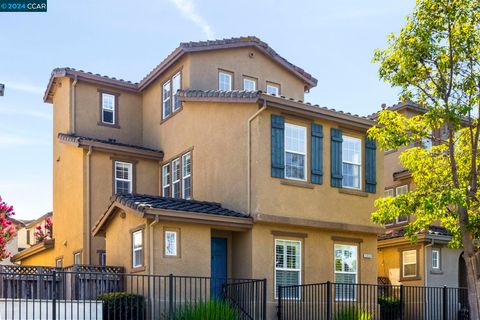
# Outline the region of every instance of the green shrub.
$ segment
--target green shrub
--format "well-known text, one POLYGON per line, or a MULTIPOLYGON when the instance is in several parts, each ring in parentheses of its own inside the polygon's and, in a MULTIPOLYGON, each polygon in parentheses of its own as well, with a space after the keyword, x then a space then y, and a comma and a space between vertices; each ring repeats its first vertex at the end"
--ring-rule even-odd
POLYGON ((371 314, 367 311, 358 308, 352 307, 348 307, 335 313, 334 320, 373 320, 373 318, 371 314))
POLYGON ((394 319, 392 320, 398 319, 400 318, 401 312, 402 304, 399 298, 397 298, 389 296, 382 296, 378 298, 378 302, 380 306, 380 312, 381 318, 394 319))
POLYGON ((97 299, 103 301, 103 319, 113 320, 122 319, 132 319, 130 320, 144 319, 145 305, 145 299, 143 296, 124 292, 112 292, 97 296, 97 299))
POLYGON ((175 313, 170 319, 175 320, 202 320, 206 319, 213 320, 237 320, 240 318, 237 310, 232 307, 229 303, 223 300, 211 300, 207 302, 200 302, 196 304, 187 305, 183 305, 178 308, 175 313))

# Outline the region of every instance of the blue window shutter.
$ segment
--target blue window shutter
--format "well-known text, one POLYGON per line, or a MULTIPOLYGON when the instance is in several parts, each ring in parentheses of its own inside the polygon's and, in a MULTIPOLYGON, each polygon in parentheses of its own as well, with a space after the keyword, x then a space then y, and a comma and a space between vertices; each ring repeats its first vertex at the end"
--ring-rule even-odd
POLYGON ((271 115, 271 176, 277 178, 284 178, 284 172, 285 168, 284 159, 284 132, 285 128, 284 121, 284 117, 277 115, 271 115))
POLYGON ((365 191, 371 193, 376 193, 376 144, 374 140, 366 138, 365 147, 365 162, 366 162, 365 166, 366 178, 365 191))
POLYGON ((323 129, 322 125, 317 124, 313 123, 311 127, 311 182, 314 184, 323 184, 323 129))
POLYGON ((342 174, 342 144, 343 140, 342 135, 342 130, 334 128, 331 128, 331 186, 334 187, 341 188, 342 186, 343 175, 342 174))

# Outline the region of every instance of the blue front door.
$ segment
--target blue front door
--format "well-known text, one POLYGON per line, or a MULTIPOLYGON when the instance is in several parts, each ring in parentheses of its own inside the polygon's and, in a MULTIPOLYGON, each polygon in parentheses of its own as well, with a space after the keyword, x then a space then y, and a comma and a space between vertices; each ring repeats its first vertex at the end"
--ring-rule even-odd
POLYGON ((226 283, 227 273, 227 238, 211 238, 211 276, 212 280, 211 287, 211 296, 217 298, 221 298, 222 292, 222 286, 226 283))

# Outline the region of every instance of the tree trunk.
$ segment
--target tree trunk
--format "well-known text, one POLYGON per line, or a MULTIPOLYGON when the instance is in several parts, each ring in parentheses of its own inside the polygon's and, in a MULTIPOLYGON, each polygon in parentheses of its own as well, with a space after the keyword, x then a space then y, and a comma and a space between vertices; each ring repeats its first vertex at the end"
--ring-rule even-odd
POLYGON ((470 319, 480 319, 480 282, 477 276, 477 269, 475 253, 471 254, 464 252, 463 257, 466 266, 468 295, 469 309, 470 319))

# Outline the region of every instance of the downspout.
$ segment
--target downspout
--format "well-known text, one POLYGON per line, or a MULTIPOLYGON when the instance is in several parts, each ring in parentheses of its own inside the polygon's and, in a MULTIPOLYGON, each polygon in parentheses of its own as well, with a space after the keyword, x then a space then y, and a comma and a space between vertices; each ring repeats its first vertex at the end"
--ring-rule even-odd
POLYGON ((250 215, 251 213, 251 122, 261 113, 267 108, 266 101, 267 100, 263 99, 263 105, 261 109, 260 109, 248 119, 248 141, 247 146, 248 144, 247 157, 247 166, 248 170, 247 179, 247 214, 250 215))
POLYGON ((424 285, 427 286, 428 284, 428 275, 429 271, 427 265, 428 260, 427 257, 427 249, 428 247, 432 247, 434 244, 434 239, 431 239, 431 243, 429 244, 424 246, 424 275, 425 281, 424 285))
POLYGON ((149 259, 150 261, 148 267, 148 271, 151 276, 154 272, 154 247, 153 249, 154 243, 154 234, 153 230, 155 229, 152 227, 160 221, 156 220, 149 224, 149 259))
POLYGON ((74 135, 76 130, 75 122, 76 104, 76 85, 78 80, 76 75, 72 84, 71 98, 71 102, 70 107, 71 105, 70 116, 71 114, 70 123, 70 133, 74 135))
POLYGON ((87 177, 86 182, 87 212, 87 232, 88 236, 87 247, 87 256, 88 260, 87 264, 91 264, 92 257, 91 252, 91 244, 92 240, 91 227, 91 185, 90 187, 91 181, 91 155, 93 151, 93 147, 91 146, 90 145, 87 154, 87 177))

